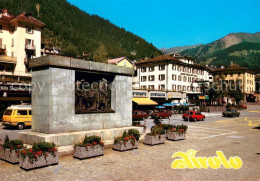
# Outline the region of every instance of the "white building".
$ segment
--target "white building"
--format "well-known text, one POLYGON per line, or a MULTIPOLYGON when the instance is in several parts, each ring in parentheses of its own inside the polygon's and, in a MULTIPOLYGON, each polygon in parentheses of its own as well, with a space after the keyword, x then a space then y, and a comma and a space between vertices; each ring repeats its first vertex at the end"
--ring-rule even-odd
POLYGON ((1 103, 6 102, 10 103, 11 102, 30 101, 30 95, 28 91, 28 87, 22 85, 29 84, 31 81, 31 75, 29 71, 27 65, 29 58, 41 57, 41 28, 46 25, 38 20, 32 17, 30 13, 27 14, 23 13, 16 16, 9 14, 7 10, 2 10, 4 11, 0 11, 0 99, 1 103))
POLYGON ((200 86, 198 82, 209 82, 210 78, 212 81, 212 77, 206 69, 206 67, 194 63, 194 59, 190 57, 186 57, 170 55, 162 55, 157 57, 136 63, 137 71, 137 75, 134 79, 133 85, 133 89, 149 90, 150 92, 154 92, 158 91, 167 93, 165 99, 171 99, 175 102, 186 102, 187 97, 191 98, 198 95, 202 94, 200 86))

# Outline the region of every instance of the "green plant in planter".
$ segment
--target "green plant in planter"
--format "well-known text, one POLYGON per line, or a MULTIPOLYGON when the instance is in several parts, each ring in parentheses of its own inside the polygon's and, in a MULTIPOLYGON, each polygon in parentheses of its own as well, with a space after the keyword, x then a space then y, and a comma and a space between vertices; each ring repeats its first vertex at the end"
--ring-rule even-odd
POLYGON ((119 144, 123 143, 126 144, 127 141, 131 140, 132 145, 135 145, 135 140, 139 141, 140 135, 139 131, 134 129, 130 129, 130 130, 127 131, 129 132, 124 131, 122 136, 116 137, 114 140, 114 144, 121 143, 119 144))
POLYGON ((164 130, 168 130, 174 128, 176 126, 169 124, 163 124, 163 126, 162 126, 164 130))
POLYGON ((24 159, 28 156, 31 163, 35 161, 37 161, 38 157, 44 156, 45 158, 46 159, 50 153, 54 158, 56 156, 56 152, 57 150, 54 143, 44 142, 40 142, 38 143, 34 143, 32 147, 32 148, 29 149, 25 148, 24 149, 20 151, 20 156, 24 159))
POLYGON ((4 143, 2 146, 4 147, 2 148, 13 150, 15 150, 17 154, 19 151, 20 150, 24 147, 24 146, 22 141, 17 139, 15 140, 9 140, 9 137, 6 135, 4 143))
POLYGON ((183 125, 176 125, 178 126, 171 128, 173 129, 169 129, 170 132, 186 133, 186 132, 188 128, 188 126, 186 125, 181 124, 183 125))
POLYGON ((101 137, 93 135, 88 137, 87 135, 86 135, 82 143, 76 144, 75 147, 77 146, 82 147, 86 147, 87 150, 87 146, 90 146, 99 145, 103 147, 104 147, 104 142, 101 141, 101 137))

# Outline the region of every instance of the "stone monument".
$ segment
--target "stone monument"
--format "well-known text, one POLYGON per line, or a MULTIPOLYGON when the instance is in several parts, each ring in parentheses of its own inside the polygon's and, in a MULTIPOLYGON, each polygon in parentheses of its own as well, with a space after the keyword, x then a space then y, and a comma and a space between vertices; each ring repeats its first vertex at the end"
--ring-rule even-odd
POLYGON ((107 143, 111 144, 115 136, 122 135, 123 131, 131 129, 138 129, 142 135, 144 128, 132 126, 132 76, 134 72, 133 68, 121 67, 114 65, 76 59, 67 57, 52 55, 33 59, 29 61, 29 66, 32 70, 32 132, 19 132, 19 138, 26 143, 31 145, 36 142, 44 141, 53 142, 58 146, 68 146, 82 141, 86 135, 98 135, 107 143))

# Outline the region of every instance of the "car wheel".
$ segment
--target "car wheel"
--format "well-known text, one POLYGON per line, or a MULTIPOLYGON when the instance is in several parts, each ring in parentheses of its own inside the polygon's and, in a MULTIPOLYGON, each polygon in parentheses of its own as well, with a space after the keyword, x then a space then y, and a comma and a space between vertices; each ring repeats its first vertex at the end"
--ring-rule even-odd
POLYGON ((20 130, 24 129, 24 124, 22 123, 18 123, 17 126, 18 129, 20 130))

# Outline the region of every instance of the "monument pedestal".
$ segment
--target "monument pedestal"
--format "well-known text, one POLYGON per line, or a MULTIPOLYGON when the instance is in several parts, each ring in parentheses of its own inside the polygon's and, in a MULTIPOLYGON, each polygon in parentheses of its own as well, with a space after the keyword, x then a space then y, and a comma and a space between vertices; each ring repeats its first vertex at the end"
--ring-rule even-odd
POLYGON ((93 135, 100 136, 101 140, 105 142, 105 144, 109 144, 113 143, 114 138, 118 136, 122 136, 122 135, 124 131, 128 131, 130 129, 134 129, 139 130, 140 134, 143 134, 143 127, 124 127, 120 128, 115 128, 107 129, 93 130, 74 132, 64 133, 50 134, 35 132, 20 132, 19 135, 19 139, 23 141, 26 144, 33 145, 33 143, 41 142, 45 141, 46 142, 53 142, 57 147, 73 145, 79 143, 83 141, 86 135, 89 136, 93 135))
POLYGON ((132 127, 132 78, 135 69, 90 61, 81 60, 67 57, 57 56, 51 55, 29 60, 29 66, 32 70, 32 132, 23 132, 19 133, 19 138, 26 144, 32 145, 35 143, 45 141, 54 143, 59 147, 66 147, 83 141, 86 135, 96 135, 101 137, 103 142, 114 140, 114 137, 121 136, 125 130, 136 129, 142 134, 143 132, 143 127, 132 127))

